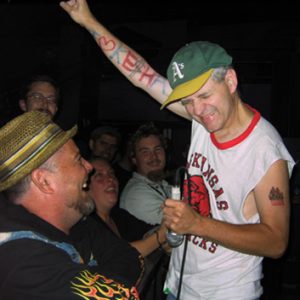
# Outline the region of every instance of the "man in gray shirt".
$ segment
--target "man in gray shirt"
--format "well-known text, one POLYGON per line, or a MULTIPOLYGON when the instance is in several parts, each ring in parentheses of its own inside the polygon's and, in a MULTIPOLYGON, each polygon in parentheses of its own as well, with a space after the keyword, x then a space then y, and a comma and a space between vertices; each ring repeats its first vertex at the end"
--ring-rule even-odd
POLYGON ((165 150, 166 146, 165 140, 159 131, 152 123, 141 125, 131 139, 131 153, 133 162, 136 167, 136 171, 134 172, 132 177, 128 182, 121 195, 120 203, 120 207, 126 210, 139 219, 151 225, 160 224, 162 219, 162 205, 165 199, 170 197, 171 186, 164 179, 165 176, 166 154, 165 150))

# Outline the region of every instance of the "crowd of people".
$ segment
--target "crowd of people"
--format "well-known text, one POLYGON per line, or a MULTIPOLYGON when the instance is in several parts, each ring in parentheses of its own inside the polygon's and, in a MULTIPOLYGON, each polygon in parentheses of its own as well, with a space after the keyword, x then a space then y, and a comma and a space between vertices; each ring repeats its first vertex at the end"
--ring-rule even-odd
POLYGON ((66 131, 54 122, 60 101, 59 86, 50 76, 39 75, 29 79, 21 89, 19 105, 23 113, 6 123, 0 130, 0 266, 0 299, 156 299, 181 300, 216 299, 259 299, 263 293, 261 282, 263 276, 262 263, 264 257, 277 258, 282 256, 287 248, 289 235, 289 178, 293 170, 294 162, 276 129, 254 108, 245 103, 239 95, 237 75, 232 63, 232 57, 219 45, 205 41, 195 41, 184 46, 175 53, 169 65, 166 78, 157 73, 139 54, 118 39, 95 18, 85 0, 62 1, 60 5, 74 21, 90 32, 104 54, 129 81, 176 114, 191 121, 191 138, 187 157, 181 202, 172 198, 172 186, 166 179, 167 143, 159 128, 152 123, 141 124, 126 140, 117 128, 105 125, 96 127, 91 131, 87 145, 88 157, 82 156, 79 145, 74 141, 77 125, 66 131), (186 237, 179 247, 172 248, 168 245, 167 234, 169 230, 186 237), (104 48, 109 40, 114 47, 104 48), (130 58, 131 65, 125 65, 130 58))

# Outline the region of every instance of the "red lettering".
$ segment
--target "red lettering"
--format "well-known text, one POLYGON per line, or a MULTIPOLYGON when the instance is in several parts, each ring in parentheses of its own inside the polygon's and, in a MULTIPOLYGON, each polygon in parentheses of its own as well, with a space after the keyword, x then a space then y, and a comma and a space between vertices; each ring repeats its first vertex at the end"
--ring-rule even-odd
POLYGON ((199 246, 202 249, 210 252, 211 253, 215 253, 217 249, 218 245, 217 243, 211 242, 204 239, 198 236, 193 236, 187 235, 187 237, 188 241, 192 242, 195 246, 199 246))
MULTIPOLYGON (((213 189, 218 185, 219 181, 218 176, 214 174, 215 170, 207 163, 207 158, 203 156, 199 153, 192 153, 189 161, 187 164, 187 168, 193 167, 198 168, 201 170, 203 178, 207 181, 213 192, 216 199, 221 196, 224 192, 223 188, 222 187, 218 189, 213 189), (201 157, 201 163, 199 160, 201 157)), ((229 209, 229 205, 228 205, 227 201, 217 201, 217 208, 220 210, 225 210, 229 209)))
POLYGON ((218 189, 220 190, 213 190, 215 197, 217 198, 224 193, 223 188, 218 189))
POLYGON ((203 167, 205 166, 202 166, 202 171, 203 177, 204 177, 208 180, 213 172, 214 172, 214 169, 211 169, 211 167, 208 163, 207 170, 205 171, 203 171, 203 167))
POLYGON ((209 252, 214 253, 215 253, 216 250, 218 245, 216 243, 212 243, 208 250, 209 252))
POLYGON ((220 210, 227 210, 229 207, 227 202, 225 201, 217 201, 217 208, 220 210))
POLYGON ((193 158, 194 154, 191 154, 191 156, 189 160, 187 162, 186 168, 189 169, 193 160, 193 158))
POLYGON ((204 239, 203 238, 200 244, 199 243, 199 247, 200 247, 205 250, 207 249, 207 241, 204 239))
POLYGON ((149 66, 148 66, 145 71, 143 71, 139 80, 140 81, 142 81, 145 77, 148 82, 147 85, 149 86, 152 82, 156 74, 155 72, 149 73, 146 72, 149 70, 149 66))
POLYGON ((192 242, 194 245, 198 245, 200 243, 198 241, 199 237, 197 236, 193 236, 192 242))
POLYGON ((218 184, 218 180, 219 181, 217 176, 215 175, 209 180, 209 184, 212 189, 217 182, 218 184))
POLYGON ((133 71, 136 67, 137 58, 135 54, 133 52, 129 51, 123 62, 122 66, 128 71, 130 72, 133 71))
POLYGON ((195 153, 193 159, 192 166, 198 168, 199 168, 199 164, 198 161, 201 156, 201 154, 195 153))
POLYGON ((204 164, 206 163, 207 159, 208 158, 202 157, 201 166, 201 170, 203 173, 204 164))

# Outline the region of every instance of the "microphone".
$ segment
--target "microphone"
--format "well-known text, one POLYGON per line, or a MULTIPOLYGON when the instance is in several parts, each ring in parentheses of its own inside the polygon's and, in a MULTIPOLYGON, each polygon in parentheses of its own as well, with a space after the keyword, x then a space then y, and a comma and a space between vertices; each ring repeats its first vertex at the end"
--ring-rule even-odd
MULTIPOLYGON (((183 167, 181 167, 177 169, 175 175, 175 184, 171 189, 171 197, 172 199, 180 201, 181 200, 180 181, 180 173, 183 169, 185 172, 185 168, 183 167)), ((180 246, 183 242, 184 238, 184 235, 180 234, 178 234, 170 230, 168 230, 166 235, 166 239, 169 245, 173 248, 180 246)))

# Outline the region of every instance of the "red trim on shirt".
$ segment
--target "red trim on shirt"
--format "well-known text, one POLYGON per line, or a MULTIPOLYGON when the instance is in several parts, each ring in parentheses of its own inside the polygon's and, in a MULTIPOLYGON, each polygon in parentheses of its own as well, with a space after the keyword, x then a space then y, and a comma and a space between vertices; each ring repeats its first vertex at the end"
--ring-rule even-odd
POLYGON ((257 124, 261 117, 261 115, 258 111, 253 108, 249 106, 248 106, 254 113, 253 119, 252 120, 248 127, 242 134, 235 138, 229 141, 223 143, 219 143, 216 139, 214 133, 211 133, 210 136, 213 143, 216 147, 222 150, 224 150, 234 146, 240 143, 246 139, 250 134, 253 130, 254 128, 257 124))

